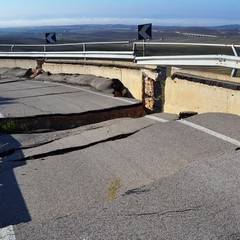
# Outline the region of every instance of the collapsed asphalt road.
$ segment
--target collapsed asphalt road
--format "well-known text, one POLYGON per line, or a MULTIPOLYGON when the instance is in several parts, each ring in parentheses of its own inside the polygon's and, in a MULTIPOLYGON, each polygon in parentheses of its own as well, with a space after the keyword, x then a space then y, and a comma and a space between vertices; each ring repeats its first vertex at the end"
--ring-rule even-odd
MULTIPOLYGON (((176 115, 160 114, 133 119, 129 118, 121 118, 61 131, 1 135, 0 194, 0 223, 2 227, 0 235, 3 239, 61 239, 158 239, 238 239, 240 235, 240 222, 239 212, 240 194, 239 190, 240 182, 239 174, 240 166, 240 116, 216 113, 200 114, 180 122, 176 115)), ((5 109, 12 109, 10 104, 5 109)))
POLYGON ((14 68, 16 69, 0 69, 1 78, 0 83, 0 112, 6 117, 23 117, 39 115, 81 113, 92 110, 100 110, 120 106, 125 106, 141 102, 132 98, 114 97, 113 94, 114 90, 111 86, 112 79, 101 78, 91 75, 64 75, 58 74, 50 76, 46 73, 38 76, 34 79, 24 78, 22 77, 26 71, 25 69, 14 68), (72 85, 65 85, 66 81, 72 85))

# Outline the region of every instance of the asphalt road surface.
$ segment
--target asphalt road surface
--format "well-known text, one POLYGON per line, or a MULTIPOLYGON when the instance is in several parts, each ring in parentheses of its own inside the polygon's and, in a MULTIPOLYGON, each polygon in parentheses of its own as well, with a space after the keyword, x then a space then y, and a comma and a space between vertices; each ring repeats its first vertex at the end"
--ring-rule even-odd
MULTIPOLYGON (((135 119, 125 118, 112 120, 64 131, 28 134, 1 135, 1 152, 8 150, 8 154, 1 159, 0 172, 0 240, 56 239, 80 240, 113 239, 232 239, 240 239, 240 142, 240 116, 218 113, 206 113, 182 120, 173 115, 162 113, 135 119)), ((55 94, 53 105, 63 97, 55 94)), ((12 105, 8 104, 3 110, 11 111, 12 105)), ((71 106, 65 105, 66 110, 71 106)), ((111 102, 111 98, 105 99, 111 102)))
MULTIPOLYGON (((96 91, 94 87, 80 86, 67 86, 63 83, 42 81, 38 81, 31 79, 23 78, 19 78, 18 75, 24 75, 25 70, 17 70, 13 71, 13 70, 3 74, 0 80, 0 112, 6 117, 21 117, 46 114, 63 113, 61 114, 70 113, 78 113, 92 110, 96 110, 119 106, 132 104, 138 102, 136 100, 128 98, 115 98, 111 93, 112 90, 105 87, 103 92, 96 91), (13 74, 17 76, 12 76, 13 74)), ((52 76, 55 81, 60 80, 64 76, 58 75, 52 76)), ((87 76, 83 79, 87 84, 89 81, 89 77, 94 79, 94 76, 87 76)), ((102 78, 103 84, 104 87, 109 80, 102 78)), ((96 88, 101 88, 97 84, 95 84, 96 88)))

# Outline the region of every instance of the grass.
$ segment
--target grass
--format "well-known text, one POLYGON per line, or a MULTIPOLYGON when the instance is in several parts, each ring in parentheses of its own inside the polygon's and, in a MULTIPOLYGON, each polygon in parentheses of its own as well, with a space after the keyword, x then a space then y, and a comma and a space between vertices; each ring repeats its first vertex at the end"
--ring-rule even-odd
POLYGON ((29 127, 24 123, 19 127, 21 128, 17 127, 17 121, 16 121, 13 119, 7 119, 3 121, 0 125, 0 132, 7 133, 12 133, 20 131, 21 132, 26 133, 30 131, 29 127))
POLYGON ((8 120, 1 125, 0 126, 0 131, 7 132, 11 132, 15 130, 16 128, 16 124, 14 120, 12 119, 10 119, 8 120))
POLYGON ((117 178, 115 179, 111 182, 109 187, 108 188, 108 200, 113 200, 116 196, 117 192, 120 187, 120 180, 117 178))

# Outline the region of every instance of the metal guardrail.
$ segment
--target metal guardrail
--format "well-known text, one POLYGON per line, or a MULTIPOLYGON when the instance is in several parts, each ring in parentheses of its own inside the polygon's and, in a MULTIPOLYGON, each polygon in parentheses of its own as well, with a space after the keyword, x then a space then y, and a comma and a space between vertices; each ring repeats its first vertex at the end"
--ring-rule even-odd
POLYGON ((235 56, 223 55, 183 55, 181 56, 160 56, 140 57, 136 57, 135 60, 136 60, 138 64, 149 65, 156 65, 167 66, 171 65, 184 66, 208 66, 225 67, 229 68, 240 69, 240 58, 235 56))
POLYGON ((238 68, 240 70, 240 57, 237 52, 236 48, 240 48, 240 45, 224 44, 193 43, 183 43, 161 42, 134 42, 130 43, 129 41, 118 41, 116 42, 94 42, 78 43, 56 44, 32 44, 28 45, 22 44, 0 44, 0 47, 9 47, 10 51, 0 52, 0 57, 9 58, 61 58, 65 59, 70 58, 78 59, 76 58, 85 59, 108 59, 131 60, 138 64, 147 65, 176 66, 211 66, 231 68, 233 69, 231 76, 236 76, 238 68), (212 47, 216 47, 231 48, 233 52, 233 55, 188 55, 166 56, 146 56, 140 57, 136 56, 136 49, 138 45, 147 46, 145 45, 174 46, 193 46, 212 47), (86 51, 87 45, 109 45, 111 44, 132 44, 132 51, 86 51), (47 51, 48 47, 54 48, 56 47, 77 46, 81 45, 83 50, 81 51, 47 51), (17 47, 38 47, 43 48, 43 51, 25 52, 20 52, 14 51, 17 47))
POLYGON ((17 47, 38 47, 42 48, 43 52, 47 52, 47 49, 50 47, 52 49, 56 47, 69 46, 82 46, 84 52, 85 51, 86 51, 88 45, 105 45, 114 44, 112 45, 119 44, 127 44, 131 42, 127 41, 114 41, 112 42, 89 42, 75 43, 57 44, 0 44, 0 47, 7 47, 12 52, 14 52, 17 47))
POLYGON ((0 52, 0 57, 9 58, 61 58, 65 59, 70 58, 74 58, 74 59, 78 58, 91 59, 89 58, 100 59, 125 59, 134 60, 135 56, 133 51, 129 51, 125 52, 121 51, 116 52, 114 51, 85 51, 77 52, 73 51, 71 52, 0 52))
POLYGON ((201 43, 185 43, 163 42, 133 42, 133 45, 167 45, 184 46, 207 46, 222 47, 226 47, 230 48, 235 47, 240 47, 240 45, 230 44, 217 44, 201 43))
POLYGON ((240 57, 238 53, 236 48, 240 48, 240 45, 228 44, 219 44, 197 43, 184 43, 162 42, 133 42, 133 50, 135 50, 137 45, 149 45, 172 46, 192 46, 213 47, 217 47, 230 48, 233 52, 234 56, 228 55, 194 55, 168 56, 164 56, 136 57, 135 59, 138 64, 153 65, 176 66, 214 66, 221 67, 232 68, 231 76, 236 77, 238 69, 240 69, 240 57))

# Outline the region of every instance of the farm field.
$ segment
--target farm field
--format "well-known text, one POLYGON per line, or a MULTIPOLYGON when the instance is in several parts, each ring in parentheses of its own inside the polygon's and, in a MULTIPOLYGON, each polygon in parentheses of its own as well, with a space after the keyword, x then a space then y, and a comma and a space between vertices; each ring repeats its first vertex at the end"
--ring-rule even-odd
MULTIPOLYGON (((133 42, 137 41, 137 26, 129 25, 77 25, 73 26, 54 26, 36 27, 14 28, 4 28, 0 29, 0 44, 46 44, 45 39, 45 33, 50 32, 56 32, 57 44, 73 43, 94 42, 129 41, 129 44, 86 45, 86 50, 91 51, 132 51, 133 47, 133 42)), ((240 25, 226 25, 228 26, 208 27, 169 27, 153 26, 153 39, 149 42, 172 43, 201 43, 224 44, 239 44, 239 39, 240 25), (188 35, 186 34, 194 34, 194 36, 188 35), (207 37, 198 37, 204 35, 207 37)), ((145 56, 160 55, 160 56, 183 55, 193 55, 220 54, 233 55, 233 52, 231 48, 221 47, 197 46, 183 46, 161 45, 146 45, 145 50, 145 56)), ((49 45, 46 51, 83 51, 83 45, 71 46, 59 46, 49 45)), ((214 67, 190 67, 193 69, 213 72, 227 74, 231 74, 231 69, 218 68, 214 67)), ((43 47, 19 47, 15 46, 14 51, 43 51, 43 47)), ((135 52, 137 56, 143 56, 143 49, 142 45, 137 45, 135 52)), ((10 51, 10 46, 6 47, 0 46, 0 51, 10 51)))

